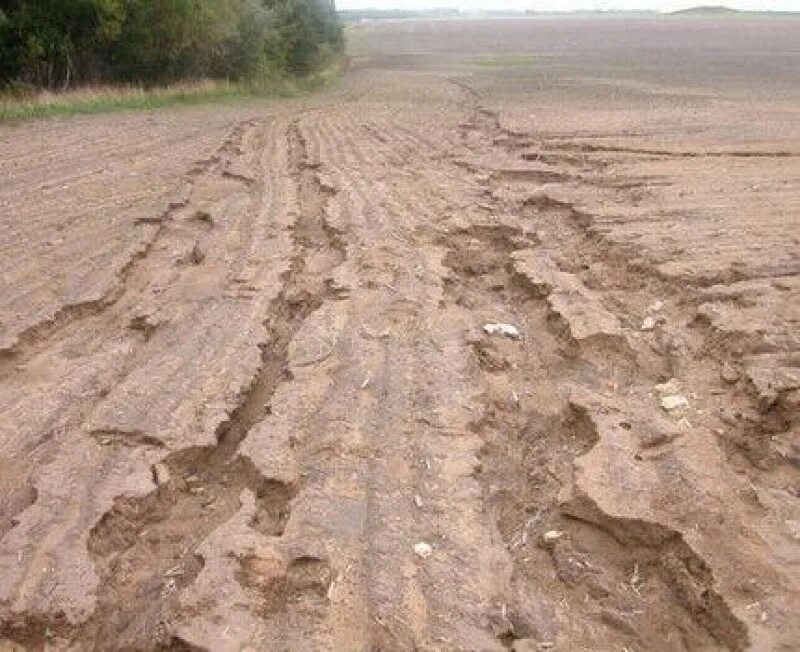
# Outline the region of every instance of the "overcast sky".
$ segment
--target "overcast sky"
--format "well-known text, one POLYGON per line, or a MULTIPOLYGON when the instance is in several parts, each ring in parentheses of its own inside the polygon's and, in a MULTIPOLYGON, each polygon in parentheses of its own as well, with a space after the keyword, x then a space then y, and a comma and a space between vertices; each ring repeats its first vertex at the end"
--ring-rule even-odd
POLYGON ((512 9, 521 10, 530 9, 544 11, 554 10, 569 11, 580 9, 652 9, 664 11, 670 11, 698 5, 724 5, 740 9, 759 10, 779 10, 800 11, 800 0, 698 0, 694 1, 678 0, 337 0, 336 4, 338 9, 359 9, 368 8, 391 9, 417 9, 437 7, 453 7, 465 10, 484 9, 512 9))

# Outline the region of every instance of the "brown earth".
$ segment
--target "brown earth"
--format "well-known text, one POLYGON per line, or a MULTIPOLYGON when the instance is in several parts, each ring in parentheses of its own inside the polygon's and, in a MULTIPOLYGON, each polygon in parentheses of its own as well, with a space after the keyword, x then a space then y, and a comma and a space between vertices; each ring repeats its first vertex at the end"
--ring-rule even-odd
POLYGON ((312 100, 57 120, 0 128, 0 279, 0 650, 799 650, 800 644, 800 189, 800 20, 606 19, 379 23, 352 29, 353 68, 337 88, 312 100), (519 340, 483 331, 493 321, 516 326, 519 340))

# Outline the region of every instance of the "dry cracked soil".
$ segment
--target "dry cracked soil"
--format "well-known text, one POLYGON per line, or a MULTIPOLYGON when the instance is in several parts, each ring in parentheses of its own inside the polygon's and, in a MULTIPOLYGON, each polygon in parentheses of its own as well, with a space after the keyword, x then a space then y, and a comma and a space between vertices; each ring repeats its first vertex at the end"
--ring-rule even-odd
POLYGON ((320 650, 790 651, 800 649, 800 50, 800 19, 537 18, 533 19, 379 23, 349 28, 352 67, 336 87, 312 98, 53 120, 0 128, 0 649, 165 651, 320 650), (514 327, 504 335, 483 330, 492 322, 514 327))

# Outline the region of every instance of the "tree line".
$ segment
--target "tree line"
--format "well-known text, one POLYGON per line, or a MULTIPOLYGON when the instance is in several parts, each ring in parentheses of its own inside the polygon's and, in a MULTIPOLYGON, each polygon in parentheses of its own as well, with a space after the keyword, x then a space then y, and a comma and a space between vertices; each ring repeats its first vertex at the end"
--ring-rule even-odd
POLYGON ((0 0, 0 86, 25 85, 58 90, 85 83, 116 82, 151 84, 204 78, 243 79, 286 74, 302 76, 312 73, 342 49, 342 31, 337 21, 333 0, 0 0))

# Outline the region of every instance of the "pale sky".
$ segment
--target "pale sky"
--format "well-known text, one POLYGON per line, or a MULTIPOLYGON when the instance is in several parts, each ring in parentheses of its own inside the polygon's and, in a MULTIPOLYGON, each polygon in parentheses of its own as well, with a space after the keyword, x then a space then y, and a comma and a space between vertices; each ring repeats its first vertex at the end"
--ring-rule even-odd
POLYGON ((390 9, 423 9, 437 7, 451 7, 465 10, 488 9, 521 10, 530 9, 544 11, 569 11, 585 9, 645 9, 665 11, 671 11, 699 5, 722 5, 745 10, 765 10, 800 11, 800 0, 628 0, 336 0, 336 6, 340 9, 362 9, 367 8, 390 9))

